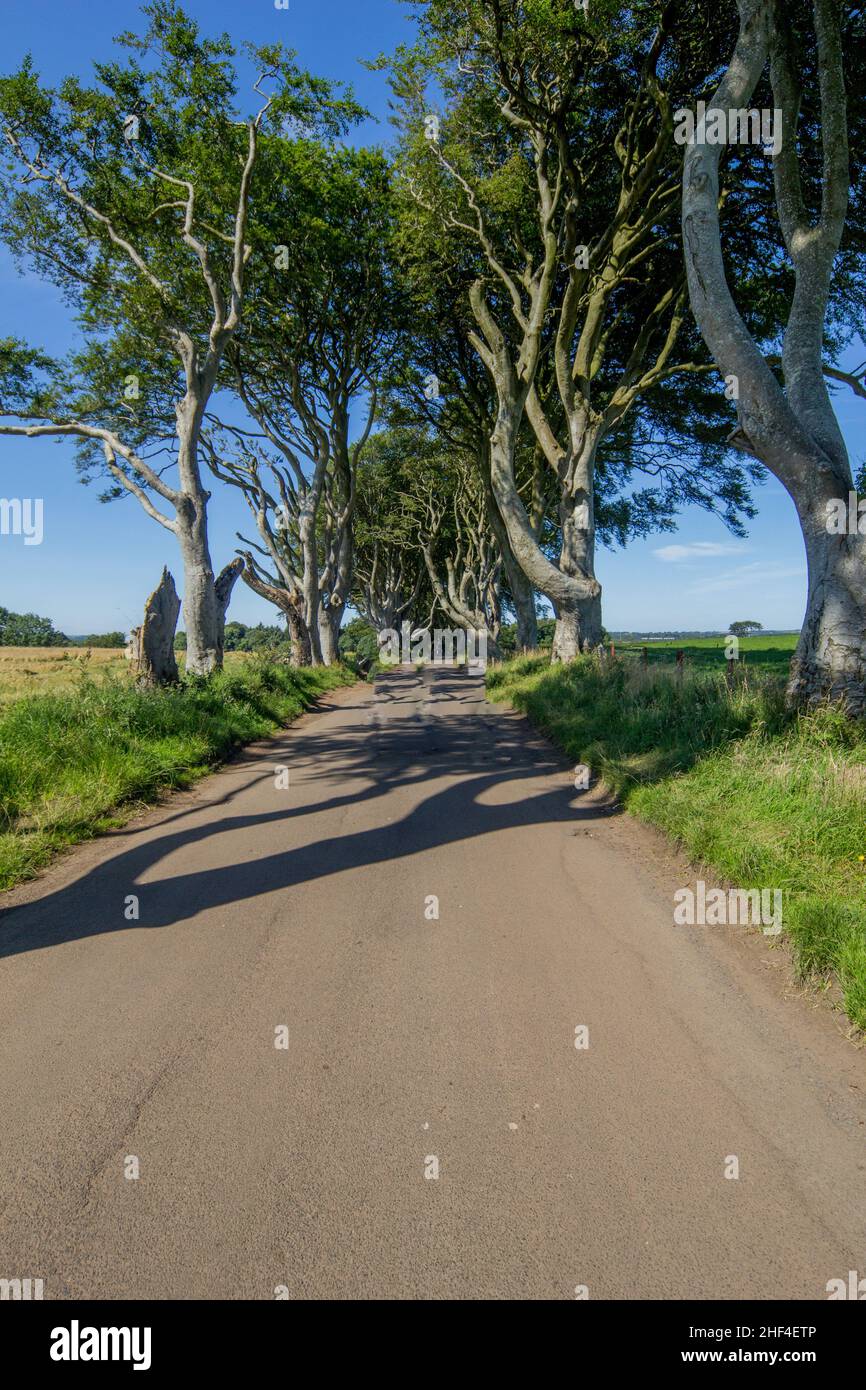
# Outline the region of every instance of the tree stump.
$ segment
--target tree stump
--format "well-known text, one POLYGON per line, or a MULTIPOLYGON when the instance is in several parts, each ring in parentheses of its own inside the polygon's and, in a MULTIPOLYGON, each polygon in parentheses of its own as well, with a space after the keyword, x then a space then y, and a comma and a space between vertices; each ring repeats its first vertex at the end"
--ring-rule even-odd
POLYGON ((180 609, 180 602, 172 575, 164 567, 159 584, 147 600, 143 624, 131 632, 129 655, 137 682, 143 685, 166 685, 178 682, 178 670, 174 650, 175 629, 180 609))

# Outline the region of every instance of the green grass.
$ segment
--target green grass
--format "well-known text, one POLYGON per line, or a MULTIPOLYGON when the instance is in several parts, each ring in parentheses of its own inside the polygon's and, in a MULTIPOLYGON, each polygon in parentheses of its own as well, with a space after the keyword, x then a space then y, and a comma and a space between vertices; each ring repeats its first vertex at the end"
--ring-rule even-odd
POLYGON ((784 925, 803 976, 839 982, 849 1018, 866 1030, 866 862, 858 857, 866 854, 866 726, 829 707, 796 716, 785 711, 783 695, 790 646, 782 663, 773 657, 739 666, 734 689, 728 690, 718 654, 709 668, 703 659, 704 643, 679 643, 691 659, 679 682, 672 662, 643 664, 629 655, 600 667, 596 658, 582 658, 567 667, 551 667, 546 657, 526 657, 487 672, 488 695, 520 708, 576 762, 587 763, 633 812, 677 838, 692 858, 739 888, 782 888, 784 925))
POLYGON ((295 718, 324 691, 357 679, 343 667, 298 670, 251 656, 205 682, 192 681, 170 689, 142 691, 123 678, 106 676, 97 681, 81 676, 73 693, 30 695, 0 708, 0 890, 33 876, 57 850, 121 823, 139 806, 157 799, 166 789, 185 786, 209 770, 237 746, 266 735, 295 718))
MULTIPOLYGON (((615 651, 626 653, 629 660, 636 653, 639 660, 643 649, 646 649, 648 665, 675 665, 675 652, 683 649, 688 668, 695 670, 722 670, 725 663, 725 647, 728 639, 722 635, 713 637, 682 640, 663 640, 644 643, 636 642, 615 643, 615 651)), ((787 676, 790 660, 798 639, 798 633, 784 633, 775 635, 757 635, 739 639, 739 658, 742 669, 747 672, 764 671, 778 674, 782 678, 787 676)))

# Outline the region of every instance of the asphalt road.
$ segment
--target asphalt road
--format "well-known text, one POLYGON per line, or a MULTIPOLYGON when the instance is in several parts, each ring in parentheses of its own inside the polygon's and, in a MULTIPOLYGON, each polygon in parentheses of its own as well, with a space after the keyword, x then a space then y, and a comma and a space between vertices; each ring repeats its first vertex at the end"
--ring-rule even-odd
POLYGON ((479 678, 454 671, 404 672, 330 696, 289 730, 126 828, 69 854, 36 883, 6 896, 0 930, 0 1277, 43 1278, 45 1298, 321 1298, 575 1298, 660 1299, 826 1297, 827 1280, 866 1270, 866 1069, 837 1015, 793 987, 784 947, 748 930, 673 925, 672 892, 692 880, 674 853, 594 792, 578 794, 564 762, 515 715, 485 704, 479 678))

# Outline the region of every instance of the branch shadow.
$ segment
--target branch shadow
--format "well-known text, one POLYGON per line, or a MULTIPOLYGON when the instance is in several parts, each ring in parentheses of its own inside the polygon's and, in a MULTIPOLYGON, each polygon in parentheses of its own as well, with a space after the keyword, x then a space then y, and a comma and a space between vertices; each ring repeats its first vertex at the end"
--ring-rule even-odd
POLYGON ((399 671, 377 681, 375 703, 334 707, 340 722, 323 728, 319 718, 288 733, 292 766, 299 770, 299 781, 322 789, 315 801, 270 811, 230 814, 232 807, 264 780, 273 783, 274 753, 266 748, 250 753, 251 777, 224 795, 182 811, 145 830, 137 843, 110 856, 69 885, 1 913, 0 958, 123 930, 173 926, 209 909, 240 905, 268 894, 364 867, 415 856, 461 840, 483 838, 514 827, 592 821, 618 811, 615 801, 600 799, 573 806, 577 794, 564 782, 550 787, 551 778, 565 775, 567 765, 560 754, 537 736, 520 716, 501 717, 485 700, 480 679, 430 667, 421 675, 399 671), (400 820, 241 861, 141 881, 142 877, 174 853, 255 827, 263 830, 281 822, 289 833, 292 822, 378 801, 400 788, 418 788, 445 778, 449 784, 433 788, 400 820), (124 898, 140 885, 141 920, 127 921, 123 915, 124 898), (502 801, 483 799, 517 781, 525 784, 519 796, 502 801), (187 823, 206 814, 206 823, 187 823))

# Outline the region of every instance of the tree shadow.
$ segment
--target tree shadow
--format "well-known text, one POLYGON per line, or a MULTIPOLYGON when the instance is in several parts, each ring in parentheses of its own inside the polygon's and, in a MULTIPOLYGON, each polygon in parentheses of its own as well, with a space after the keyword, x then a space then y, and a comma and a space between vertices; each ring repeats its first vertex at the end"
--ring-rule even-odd
MULTIPOLYGON (((167 817, 156 826, 143 827, 135 843, 112 854, 69 885, 1 913, 0 958, 129 928, 156 928, 180 923, 205 910, 250 902, 264 895, 364 867, 412 857, 454 842, 485 837, 512 828, 551 823, 577 823, 609 815, 618 809, 612 799, 592 799, 583 805, 566 776, 568 763, 515 713, 499 714, 485 701, 480 677, 429 667, 422 675, 398 670, 378 680, 375 698, 365 704, 333 707, 341 722, 322 727, 322 714, 289 731, 279 754, 290 765, 292 778, 323 793, 311 802, 264 811, 230 813, 233 807, 264 780, 274 786, 274 748, 246 750, 251 776, 221 795, 167 817), (425 787, 430 789, 400 820, 303 845, 287 846, 260 858, 233 861, 141 881, 164 860, 178 852, 239 832, 285 825, 287 842, 292 822, 378 801, 398 790, 425 787), (124 899, 133 892, 140 898, 140 920, 125 920, 124 899), (496 794, 516 782, 524 783, 519 796, 497 801, 496 794)), ((137 833, 128 828, 116 834, 125 841, 137 833)))

